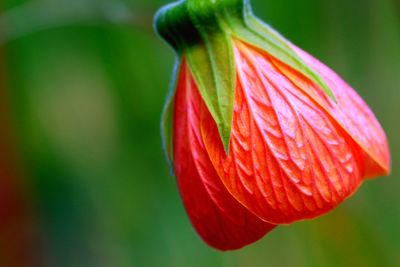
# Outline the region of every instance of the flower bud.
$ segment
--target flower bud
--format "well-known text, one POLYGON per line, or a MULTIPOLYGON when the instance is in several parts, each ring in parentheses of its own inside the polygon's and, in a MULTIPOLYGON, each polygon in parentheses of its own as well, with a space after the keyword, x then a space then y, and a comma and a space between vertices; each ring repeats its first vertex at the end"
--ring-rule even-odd
POLYGON ((352 88, 330 69, 285 39, 270 27, 253 16, 248 0, 183 0, 161 9, 156 18, 156 27, 161 36, 173 46, 178 56, 175 81, 165 108, 162 123, 164 143, 175 172, 185 207, 195 228, 204 241, 216 248, 224 250, 239 248, 255 241, 280 224, 287 224, 319 216, 331 210, 355 192, 365 179, 390 173, 390 154, 385 134, 371 110, 352 88))

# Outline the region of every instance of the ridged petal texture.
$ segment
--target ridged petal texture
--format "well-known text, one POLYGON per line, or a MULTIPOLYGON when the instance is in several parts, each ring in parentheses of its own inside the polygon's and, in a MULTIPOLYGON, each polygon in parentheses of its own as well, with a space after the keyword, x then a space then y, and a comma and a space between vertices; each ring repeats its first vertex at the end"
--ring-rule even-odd
POLYGON ((241 203, 260 218, 274 224, 285 224, 318 216, 332 209, 349 196, 357 189, 365 177, 386 173, 389 167, 386 137, 371 111, 358 95, 333 72, 300 50, 299 54, 306 60, 330 83, 339 103, 334 103, 317 87, 304 76, 272 58, 266 53, 239 42, 235 44, 235 57, 237 68, 237 81, 230 151, 229 155, 225 154, 219 141, 216 130, 209 113, 203 112, 201 130, 204 141, 211 160, 228 191, 241 203))
MULTIPOLYGON (((211 246, 221 250, 228 250, 237 249, 254 242, 262 237, 276 226, 261 220, 245 208, 227 191, 210 160, 203 141, 200 130, 200 120, 201 112, 206 112, 205 105, 201 98, 187 65, 184 61, 181 67, 175 99, 174 124, 174 166, 181 195, 187 212, 193 225, 203 240, 211 246)), ((218 137, 218 129, 214 128, 217 132, 218 137)))
POLYGON ((234 249, 250 243, 260 238, 278 224, 286 224, 301 220, 313 218, 328 212, 356 191, 365 178, 387 174, 390 169, 390 159, 386 136, 370 109, 351 87, 330 69, 297 47, 292 47, 309 66, 319 73, 334 92, 337 102, 333 102, 320 88, 303 75, 275 59, 267 53, 235 39, 234 48, 236 71, 236 84, 231 138, 228 155, 224 149, 216 124, 200 95, 189 68, 183 61, 175 101, 174 126, 174 166, 185 207, 195 228, 206 242, 219 249, 234 249))
POLYGON ((332 100, 327 97, 310 82, 305 79, 295 78, 300 76, 281 64, 280 65, 282 72, 286 75, 300 88, 306 88, 311 95, 315 99, 328 111, 347 132, 361 147, 363 151, 364 166, 365 170, 364 177, 369 178, 390 174, 390 154, 387 139, 385 134, 374 114, 360 96, 344 81, 333 71, 307 53, 296 47, 292 47, 308 65, 320 74, 334 93, 337 99, 337 104, 333 103, 332 100))

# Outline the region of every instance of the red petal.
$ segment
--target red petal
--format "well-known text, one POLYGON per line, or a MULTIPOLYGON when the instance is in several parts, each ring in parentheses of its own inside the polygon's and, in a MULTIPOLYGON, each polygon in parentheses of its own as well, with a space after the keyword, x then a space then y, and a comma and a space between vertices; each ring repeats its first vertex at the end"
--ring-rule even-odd
POLYGON ((318 72, 335 94, 338 103, 333 103, 324 93, 311 82, 279 62, 273 62, 299 88, 306 91, 313 98, 339 123, 364 151, 364 161, 365 169, 364 177, 372 177, 386 175, 390 173, 390 156, 388 144, 386 136, 383 130, 375 116, 368 106, 358 94, 344 81, 333 71, 313 57, 297 47, 293 47, 296 51, 311 68, 318 72))
POLYGON ((201 124, 204 141, 212 162, 226 187, 233 196, 252 212, 264 220, 274 224, 288 223, 318 216, 332 209, 355 191, 362 181, 361 173, 362 169, 361 151, 353 140, 332 117, 313 99, 297 87, 273 66, 267 54, 259 52, 242 44, 236 44, 235 53, 238 74, 230 149, 228 157, 224 152, 216 126, 209 112, 203 112, 201 124))
POLYGON ((209 158, 200 134, 199 118, 201 110, 205 105, 199 94, 193 79, 185 62, 183 61, 175 99, 174 130, 174 165, 180 191, 185 207, 193 225, 203 240, 211 246, 221 250, 236 249, 257 241, 276 226, 262 221, 246 209, 231 196, 222 183, 209 158))

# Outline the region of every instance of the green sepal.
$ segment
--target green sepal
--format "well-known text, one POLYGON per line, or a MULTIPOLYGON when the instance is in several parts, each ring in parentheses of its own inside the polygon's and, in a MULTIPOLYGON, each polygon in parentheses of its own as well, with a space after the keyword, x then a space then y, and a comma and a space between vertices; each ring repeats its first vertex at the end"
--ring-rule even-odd
POLYGON ((226 154, 229 150, 230 136, 232 124, 232 119, 236 78, 232 40, 229 28, 225 25, 225 21, 223 11, 227 9, 234 10, 241 0, 220 0, 216 1, 208 0, 183 0, 171 4, 161 9, 157 14, 155 20, 155 25, 158 33, 173 46, 180 56, 184 55, 187 59, 188 64, 200 93, 208 109, 216 123, 226 154))
POLYGON ((161 126, 160 124, 162 142, 163 150, 165 158, 166 158, 169 169, 171 176, 175 175, 174 174, 173 159, 173 116, 175 92, 176 92, 178 75, 180 71, 181 66, 179 56, 176 62, 172 76, 172 81, 171 79, 169 90, 163 109, 161 117, 161 126))
MULTIPOLYGON (((217 125, 222 142, 227 154, 229 151, 229 147, 232 122, 236 77, 235 61, 233 49, 233 42, 234 38, 254 46, 264 51, 280 61, 303 74, 316 84, 331 98, 336 102, 335 96, 329 87, 319 74, 309 67, 293 49, 288 41, 269 26, 256 18, 253 14, 248 0, 181 0, 166 6, 157 13, 155 20, 155 26, 158 33, 173 46, 179 56, 185 56, 200 93, 217 125)), ((169 113, 171 103, 167 102, 168 106, 164 109, 163 124, 168 124, 167 112, 169 113)), ((164 141, 164 146, 168 152, 168 142, 164 141)), ((163 139, 168 140, 165 132, 163 139)))
POLYGON ((226 152, 228 154, 230 139, 235 89, 236 83, 235 63, 234 61, 232 41, 230 36, 220 32, 215 34, 209 35, 206 42, 202 42, 195 46, 188 48, 185 54, 187 58, 189 66, 201 95, 218 128, 221 139, 226 152))

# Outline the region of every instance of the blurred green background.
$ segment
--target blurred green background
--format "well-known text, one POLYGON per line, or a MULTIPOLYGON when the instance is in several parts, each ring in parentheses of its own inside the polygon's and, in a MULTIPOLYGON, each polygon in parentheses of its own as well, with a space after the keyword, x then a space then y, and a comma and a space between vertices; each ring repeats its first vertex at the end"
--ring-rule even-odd
POLYGON ((206 246, 195 234, 183 209, 173 177, 169 176, 161 148, 159 120, 174 61, 174 52, 155 35, 152 29, 152 17, 156 9, 169 2, 158 0, 1 0, 0 5, 0 234, 0 267, 174 267, 345 266, 400 266, 400 97, 400 0, 253 0, 254 12, 295 43, 329 65, 355 87, 374 111, 389 136, 394 171, 390 177, 366 182, 356 195, 332 212, 318 219, 277 228, 260 241, 239 251, 220 253, 206 246))

